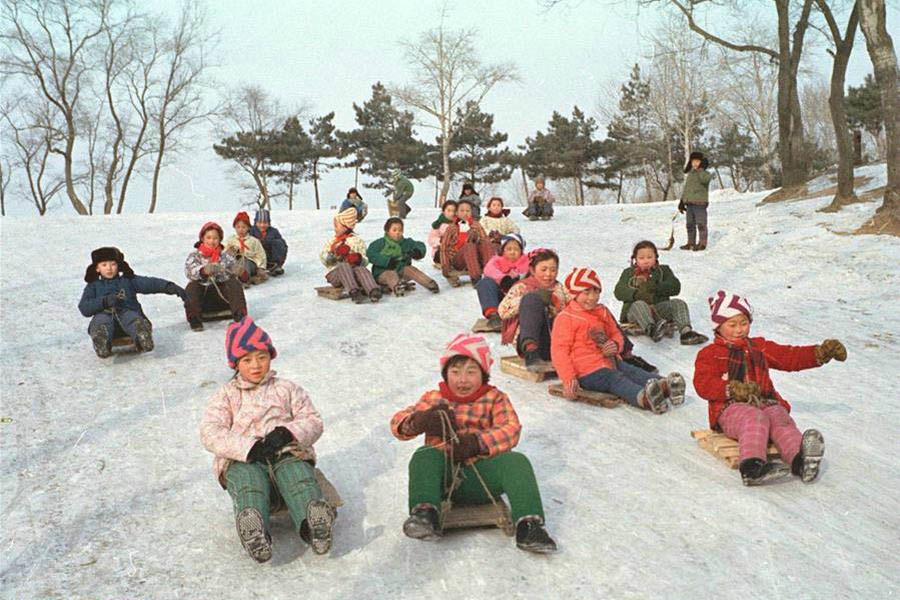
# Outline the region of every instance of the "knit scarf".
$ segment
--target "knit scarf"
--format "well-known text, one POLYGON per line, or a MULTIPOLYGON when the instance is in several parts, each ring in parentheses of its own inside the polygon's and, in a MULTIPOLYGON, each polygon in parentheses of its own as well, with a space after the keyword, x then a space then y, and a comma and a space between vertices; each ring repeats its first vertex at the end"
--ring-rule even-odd
POLYGON ((468 395, 463 397, 455 395, 450 389, 448 384, 442 381, 438 386, 443 398, 454 403, 466 403, 474 401, 481 397, 494 387, 488 384, 484 384, 474 392, 468 395))
POLYGON ((224 248, 222 245, 218 245, 217 247, 213 249, 209 248, 206 244, 201 243, 197 248, 198 250, 204 257, 208 258, 210 263, 216 263, 220 260, 221 253, 224 248))
POLYGON ((728 377, 730 381, 754 382, 760 387, 762 398, 774 398, 774 388, 767 374, 768 370, 766 359, 762 351, 758 348, 754 348, 749 338, 733 342, 724 342, 729 351, 728 366, 728 377), (743 353, 746 348, 747 354, 743 353))
POLYGON ((330 252, 334 253, 338 247, 342 245, 353 233, 347 233, 335 237, 331 244, 330 248, 330 252))
POLYGON ((384 239, 384 245, 381 251, 381 255, 391 258, 395 257, 399 259, 403 257, 403 251, 400 243, 389 236, 385 234, 384 239))
POLYGON ((240 245, 240 254, 244 254, 246 252, 247 248, 246 241, 246 237, 242 237, 238 236, 238 240, 240 245))

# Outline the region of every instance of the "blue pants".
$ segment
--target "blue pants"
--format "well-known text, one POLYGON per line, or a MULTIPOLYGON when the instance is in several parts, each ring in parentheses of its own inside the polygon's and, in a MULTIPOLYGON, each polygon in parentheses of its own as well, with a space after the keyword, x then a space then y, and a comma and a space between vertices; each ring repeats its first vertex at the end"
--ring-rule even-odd
POLYGON ((699 233, 699 244, 707 245, 708 234, 707 219, 707 205, 702 205, 686 204, 686 224, 688 243, 694 244, 696 234, 699 233))
POLYGON ((595 371, 578 379, 580 385, 583 389, 614 394, 624 399, 633 406, 638 406, 637 398, 647 381, 654 379, 659 379, 659 377, 622 361, 616 361, 616 369, 604 368, 595 371))
POLYGON ((482 276, 474 286, 476 290, 483 314, 487 315, 488 309, 494 309, 490 312, 496 312, 503 294, 497 282, 486 276, 482 276))
POLYGON ((531 202, 526 211, 526 216, 531 217, 552 216, 554 212, 552 203, 545 203, 541 204, 537 202, 531 202))
POLYGON ((282 266, 286 260, 287 252, 287 243, 282 239, 266 239, 268 240, 260 240, 267 255, 267 263, 270 265, 282 266))
POLYGON ((521 356, 524 352, 523 344, 524 340, 530 340, 538 343, 540 357, 545 360, 550 360, 551 331, 553 319, 549 317, 547 307, 536 293, 531 292, 521 298, 519 310, 519 321, 520 325, 517 346, 518 352, 521 356))
POLYGON ((117 337, 117 334, 124 334, 134 340, 136 335, 136 326, 141 320, 145 318, 140 312, 126 309, 116 309, 115 317, 111 312, 102 311, 93 316, 89 324, 88 331, 92 336, 100 326, 105 326, 107 331, 108 340, 107 345, 111 343, 113 338, 117 337))

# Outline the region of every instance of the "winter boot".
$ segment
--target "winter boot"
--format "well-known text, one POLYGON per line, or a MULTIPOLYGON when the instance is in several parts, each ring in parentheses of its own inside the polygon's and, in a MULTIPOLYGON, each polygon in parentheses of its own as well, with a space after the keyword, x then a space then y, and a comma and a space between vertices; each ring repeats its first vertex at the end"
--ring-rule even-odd
POLYGON ((191 330, 196 331, 203 331, 204 327, 203 323, 200 317, 194 317, 190 318, 189 322, 191 330))
POLYGON ((403 525, 403 530, 404 534, 411 538, 432 541, 442 537, 439 528, 439 518, 436 509, 430 505, 425 504, 414 507, 409 516, 403 525))
POLYGON ((488 317, 487 321, 487 325, 493 330, 500 331, 502 324, 502 320, 498 313, 494 312, 488 317))
POLYGON ((704 251, 706 248, 706 243, 702 242, 692 248, 693 251, 704 251))
POLYGON ((309 534, 308 542, 314 552, 320 555, 328 553, 330 550, 332 542, 332 530, 336 517, 336 511, 324 500, 311 500, 307 506, 307 517, 306 521, 309 534))
POLYGON ((361 304, 369 301, 369 295, 361 288, 355 288, 349 291, 351 300, 356 304, 361 304))
POLYGON ((432 280, 425 286, 428 291, 434 294, 438 294, 440 290, 439 285, 436 281, 432 280))
POLYGON ((369 300, 373 303, 377 303, 381 299, 383 294, 381 288, 379 287, 371 290, 368 295, 369 300))
POLYGON ((701 344, 707 342, 709 338, 692 330, 688 329, 688 330, 680 334, 680 345, 696 345, 701 344))
POLYGON ((681 249, 684 250, 693 250, 695 249, 695 245, 693 243, 689 242, 686 244, 678 247, 681 249))
POLYGON ((271 536, 264 530, 264 521, 262 515, 255 508, 245 508, 236 516, 236 525, 239 537, 244 548, 253 559, 261 563, 271 559, 272 553, 271 536))
POLYGON ((557 545, 552 539, 543 527, 542 519, 537 516, 526 516, 519 519, 516 528, 516 544, 519 549, 535 553, 551 553, 557 551, 557 545))
POLYGON ((655 414, 664 414, 668 409, 668 404, 659 379, 651 379, 645 384, 644 388, 638 395, 637 401, 640 407, 651 410, 655 414))
POLYGON ((107 358, 111 355, 110 338, 108 328, 104 325, 99 325, 91 334, 91 339, 96 355, 101 358, 107 358))
POLYGON ((668 322, 664 319, 660 319, 652 324, 648 332, 649 337, 655 342, 659 342, 665 335, 668 327, 668 322))
POLYGON ((246 311, 237 311, 232 313, 232 321, 236 323, 240 322, 246 315, 246 311))
POLYGON ((623 361, 631 365, 639 368, 650 373, 658 373, 657 367, 647 362, 639 356, 633 354, 622 358, 623 361))
POLYGON ((139 350, 146 352, 152 351, 154 347, 154 343, 152 337, 152 327, 149 321, 145 319, 141 319, 136 325, 135 329, 136 331, 135 342, 139 350))
POLYGON ((824 454, 824 439, 821 433, 815 429, 807 429, 802 435, 800 450, 793 460, 791 469, 794 475, 799 476, 804 483, 809 483, 815 480, 818 474, 820 463, 824 454))
POLYGON ((673 406, 678 406, 684 403, 685 398, 686 384, 682 375, 676 372, 672 372, 664 379, 668 393, 667 395, 673 406))
POLYGON ((271 264, 267 269, 270 275, 274 277, 280 276, 285 272, 282 266, 275 264, 271 264))
POLYGON ((400 282, 394 287, 393 291, 394 297, 401 297, 405 296, 408 290, 403 284, 404 283, 400 282))
POLYGON ((780 478, 788 474, 790 470, 788 466, 780 462, 767 462, 757 458, 751 458, 741 461, 739 467, 744 486, 753 486, 760 485, 768 481, 780 478))

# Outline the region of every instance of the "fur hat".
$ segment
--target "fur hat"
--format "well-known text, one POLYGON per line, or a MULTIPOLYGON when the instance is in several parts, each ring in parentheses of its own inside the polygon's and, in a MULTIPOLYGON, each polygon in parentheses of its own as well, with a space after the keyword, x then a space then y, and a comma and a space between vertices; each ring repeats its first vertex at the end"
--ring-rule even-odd
POLYGON ((464 183, 461 189, 460 198, 465 198, 466 194, 465 193, 467 190, 472 192, 472 194, 478 195, 472 183, 464 183))
POLYGON ((475 361, 481 368, 485 374, 489 374, 493 361, 489 346, 483 337, 465 333, 461 333, 456 336, 446 347, 440 359, 440 365, 442 369, 447 362, 455 356, 460 355, 465 356, 475 361))
POLYGON ((333 222, 340 223, 352 231, 358 222, 358 214, 356 208, 350 207, 336 214, 333 222))
POLYGON ((233 227, 239 222, 243 221, 249 226, 251 225, 249 216, 246 212, 242 211, 236 215, 233 221, 233 227))
POLYGON ((517 233, 510 233, 501 237, 500 246, 500 252, 502 253, 504 248, 507 243, 512 241, 518 243, 522 252, 524 252, 525 248, 525 241, 521 234, 517 233))
POLYGON ((272 341, 266 332, 255 324, 251 317, 245 315, 240 322, 229 325, 226 333, 225 346, 227 361, 230 368, 235 369, 239 360, 251 352, 261 350, 265 350, 269 352, 271 358, 275 358, 277 353, 272 341))
POLYGON ((257 224, 261 222, 271 223, 271 218, 270 211, 266 209, 258 209, 255 214, 254 223, 257 224))
POLYGON ((567 293, 573 297, 582 291, 594 288, 602 291, 602 286, 598 275, 593 269, 587 268, 576 268, 565 278, 564 282, 567 293))
POLYGON ((101 247, 91 251, 91 264, 87 266, 85 273, 84 280, 87 284, 97 280, 100 276, 96 269, 99 262, 114 261, 117 263, 119 271, 124 277, 130 278, 134 278, 134 272, 125 260, 123 254, 118 248, 112 247, 101 247))
POLYGON ((691 163, 695 159, 701 161, 701 168, 706 169, 709 163, 705 157, 702 152, 694 151, 690 155, 685 165, 684 169, 684 173, 688 173, 692 170, 691 163))
POLYGON ((708 298, 711 313, 710 317, 713 323, 715 328, 731 318, 738 315, 743 314, 752 322, 753 318, 753 310, 747 299, 736 294, 732 294, 722 290, 719 290, 714 297, 708 298))

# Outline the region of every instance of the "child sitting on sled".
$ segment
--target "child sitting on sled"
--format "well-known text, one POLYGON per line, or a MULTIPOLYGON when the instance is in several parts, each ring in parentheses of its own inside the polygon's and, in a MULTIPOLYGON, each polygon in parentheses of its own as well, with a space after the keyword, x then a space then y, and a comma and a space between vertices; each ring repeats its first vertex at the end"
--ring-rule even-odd
POLYGON ((487 210, 480 220, 480 224, 487 234, 494 248, 495 253, 499 254, 501 241, 502 236, 514 233, 519 233, 519 227, 508 217, 510 210, 504 208, 503 200, 499 197, 494 196, 487 203, 487 210))
POLYGON ((417 403, 396 413, 391 421, 391 431, 399 440, 410 440, 425 433, 425 445, 416 450, 409 464, 409 517, 402 527, 406 536, 432 541, 441 535, 441 513, 443 500, 465 504, 485 504, 501 494, 506 494, 515 526, 517 547, 526 551, 544 553, 556 551, 556 545, 544 529, 544 515, 540 494, 531 464, 525 455, 512 451, 519 441, 521 426, 511 402, 505 394, 489 384, 492 356, 484 338, 460 334, 448 344, 440 360, 442 381, 438 390, 427 391, 417 403))
POLYGON ((178 296, 184 301, 188 300, 184 289, 173 282, 158 278, 135 275, 119 250, 113 247, 102 247, 91 251, 91 263, 86 269, 84 277, 86 284, 78 306, 81 313, 91 319, 88 330, 97 357, 106 358, 111 355, 111 344, 119 331, 130 338, 138 350, 147 351, 153 350, 152 325, 145 315, 137 298, 137 294, 149 294, 164 293, 178 296))
POLYGON ((428 236, 426 244, 431 250, 431 257, 434 264, 439 268, 440 266, 440 254, 439 250, 442 236, 451 223, 452 224, 456 216, 457 202, 453 200, 445 200, 442 204, 442 212, 432 224, 432 228, 428 236))
MULTIPOLYGON (((529 272, 529 258, 524 254, 525 242, 521 235, 517 233, 511 233, 501 237, 500 254, 494 257, 485 265, 483 277, 477 282, 475 286, 483 315, 488 319, 488 325, 495 330, 499 330, 503 322, 498 312, 498 307, 500 302, 513 285, 529 272)), ((489 217, 485 216, 482 223, 489 217)))
POLYGON ((366 254, 372 265, 373 276, 378 283, 386 286, 397 296, 403 295, 407 288, 405 283, 412 279, 433 293, 439 293, 439 286, 434 280, 412 265, 412 261, 424 258, 426 250, 424 243, 403 236, 404 226, 403 220, 398 217, 390 217, 384 224, 385 235, 369 245, 366 254))
POLYGON ((228 365, 235 371, 234 376, 210 400, 201 422, 200 437, 205 448, 214 455, 213 470, 220 485, 227 490, 233 501, 238 536, 244 548, 255 561, 264 562, 272 557, 272 544, 269 525, 270 508, 279 495, 288 509, 295 531, 319 554, 326 554, 331 546, 336 511, 324 498, 315 476, 316 455, 313 446, 323 432, 322 421, 305 390, 294 382, 277 377, 270 364, 277 354, 271 339, 249 316, 228 327, 225 346, 228 365))
POLYGON ((442 272, 445 277, 450 279, 451 271, 466 269, 473 285, 481 278, 484 265, 496 254, 483 228, 473 217, 473 205, 469 199, 463 198, 458 201, 456 216, 442 236, 440 248, 440 259, 442 272))
POLYGON ((342 211, 333 219, 334 237, 325 244, 320 254, 320 259, 324 266, 330 270, 324 275, 329 284, 336 288, 342 288, 349 293, 353 302, 359 304, 367 301, 378 302, 382 296, 382 290, 367 268, 365 241, 353 231, 357 223, 357 210, 351 207, 342 211))
POLYGON ((844 361, 848 355, 844 346, 839 340, 827 339, 819 345, 801 346, 781 345, 761 337, 749 337, 753 315, 752 308, 745 298, 720 290, 709 301, 715 336, 713 343, 700 350, 695 361, 694 386, 698 394, 709 402, 709 427, 739 442, 739 468, 744 485, 757 485, 791 472, 805 482, 811 482, 816 478, 824 452, 824 438, 818 430, 808 429, 801 434, 790 414, 790 406, 775 389, 769 375, 769 369, 796 371, 818 367, 834 359, 844 361), (771 438, 784 462, 767 462, 767 446, 771 438))
POLYGON ((235 233, 224 244, 226 252, 235 257, 241 266, 241 271, 238 277, 242 283, 263 283, 268 277, 266 253, 260 241, 249 234, 251 227, 249 215, 242 211, 237 214, 233 222, 235 233))
POLYGON ((685 379, 678 373, 673 372, 663 379, 621 360, 625 339, 609 309, 598 302, 602 288, 597 272, 587 268, 575 268, 565 279, 567 295, 571 299, 554 322, 551 337, 551 352, 553 365, 562 382, 565 396, 573 400, 580 389, 610 393, 620 397, 633 406, 660 414, 668 410, 667 398, 675 406, 683 403, 685 394, 685 379))
POLYGON ((213 305, 227 309, 231 312, 233 321, 240 321, 247 313, 246 302, 242 286, 235 276, 240 270, 240 266, 234 257, 226 252, 221 242, 223 238, 223 230, 217 223, 208 222, 200 230, 199 239, 194 245, 195 250, 188 255, 185 264, 185 274, 189 281, 185 289, 188 299, 185 306, 186 316, 192 330, 203 331, 202 315, 204 308, 213 305))
POLYGON ((631 265, 622 272, 614 291, 615 297, 624 303, 620 318, 622 322, 634 323, 655 342, 660 341, 669 327, 674 327, 680 334, 680 344, 685 345, 699 344, 709 341, 707 337, 692 330, 688 306, 682 299, 670 297, 680 294, 680 282, 668 266, 659 264, 657 247, 652 242, 644 240, 635 245, 631 257, 631 265))
POLYGON ((255 238, 259 239, 265 251, 267 259, 266 269, 271 276, 281 276, 284 272, 283 266, 286 260, 288 246, 277 228, 271 226, 271 218, 270 211, 266 209, 260 209, 255 212, 254 225, 248 233, 255 238))

